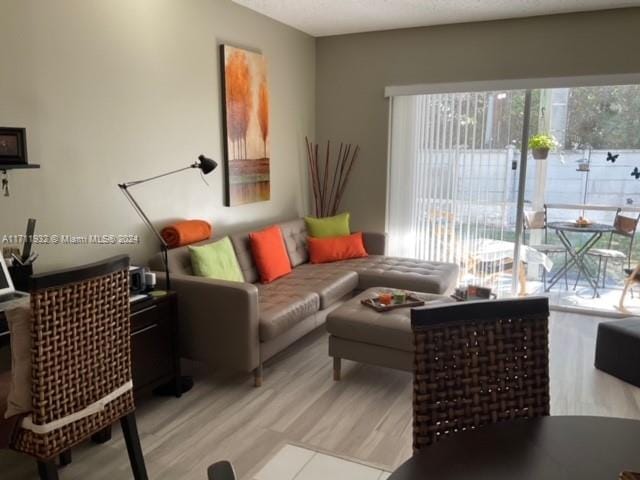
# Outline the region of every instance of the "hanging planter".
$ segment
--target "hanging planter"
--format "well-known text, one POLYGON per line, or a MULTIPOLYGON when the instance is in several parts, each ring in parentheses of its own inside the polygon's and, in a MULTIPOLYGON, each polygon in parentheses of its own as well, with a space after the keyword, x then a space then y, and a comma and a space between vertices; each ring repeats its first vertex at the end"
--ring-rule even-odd
POLYGON ((533 158, 537 160, 546 160, 551 149, 557 146, 557 143, 553 136, 545 134, 540 134, 532 136, 529 140, 528 146, 532 153, 533 158))
POLYGON ((533 148, 531 150, 533 158, 537 160, 547 160, 550 149, 548 148, 533 148))

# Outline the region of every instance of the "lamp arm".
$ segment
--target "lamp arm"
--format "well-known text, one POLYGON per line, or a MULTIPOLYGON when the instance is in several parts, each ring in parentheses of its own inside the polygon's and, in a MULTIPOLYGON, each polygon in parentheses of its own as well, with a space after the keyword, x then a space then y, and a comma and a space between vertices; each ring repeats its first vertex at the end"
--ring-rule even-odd
POLYGON ((167 244, 161 235, 141 208, 139 204, 131 194, 128 188, 129 184, 117 184, 134 209, 138 214, 141 218, 145 224, 153 233, 160 242, 163 247, 168 248, 167 244))
POLYGON ((118 184, 121 189, 129 187, 148 182, 153 180, 171 175, 186 170, 193 168, 198 168, 198 163, 193 163, 192 165, 161 174, 151 177, 144 179, 118 184))
POLYGON ((165 267, 165 275, 166 289, 171 290, 170 275, 168 261, 168 246, 166 242, 158 231, 153 225, 133 196, 131 194, 128 189, 128 184, 125 183, 121 184, 117 184, 134 209, 138 214, 145 224, 154 234, 160 242, 164 265, 165 267))
POLYGON ((144 179, 117 184, 122 192, 148 228, 149 228, 160 242, 165 268, 166 289, 169 290, 171 289, 168 261, 168 245, 159 232, 154 226, 130 192, 128 188, 190 169, 195 168, 201 169, 205 174, 214 170, 217 165, 214 161, 201 154, 198 158, 200 163, 196 162, 186 167, 181 168, 151 177, 144 179))

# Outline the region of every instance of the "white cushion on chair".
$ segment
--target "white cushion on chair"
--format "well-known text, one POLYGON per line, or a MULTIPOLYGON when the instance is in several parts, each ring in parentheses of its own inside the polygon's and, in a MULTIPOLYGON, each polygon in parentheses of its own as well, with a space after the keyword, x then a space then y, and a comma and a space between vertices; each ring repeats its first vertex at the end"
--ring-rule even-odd
POLYGON ((594 248, 588 251, 588 255, 595 256, 610 258, 619 259, 626 259, 626 254, 620 251, 610 249, 594 248))
POLYGON ((563 245, 545 244, 540 244, 538 245, 529 245, 529 247, 543 253, 563 253, 567 250, 563 245))

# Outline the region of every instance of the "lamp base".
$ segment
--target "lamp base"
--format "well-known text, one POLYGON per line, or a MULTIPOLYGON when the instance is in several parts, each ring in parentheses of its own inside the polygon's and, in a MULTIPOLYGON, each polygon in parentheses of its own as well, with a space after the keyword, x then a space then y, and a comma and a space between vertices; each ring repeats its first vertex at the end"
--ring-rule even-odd
POLYGON ((181 376, 177 382, 169 382, 159 386, 153 389, 152 393, 157 396, 172 396, 179 397, 193 388, 194 384, 193 378, 190 376, 181 376))

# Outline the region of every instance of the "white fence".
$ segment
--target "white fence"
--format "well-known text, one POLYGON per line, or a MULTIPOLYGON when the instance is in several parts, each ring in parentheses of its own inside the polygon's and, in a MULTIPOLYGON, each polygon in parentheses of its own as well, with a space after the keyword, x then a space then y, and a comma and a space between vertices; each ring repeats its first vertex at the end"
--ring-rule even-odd
MULTIPOLYGON (((613 154, 619 155, 615 163, 606 162, 608 150, 593 150, 590 157, 589 172, 578 171, 578 164, 590 155, 581 152, 565 151, 551 153, 546 161, 547 168, 544 204, 581 204, 610 206, 610 210, 585 211, 585 216, 594 221, 611 223, 616 207, 635 209, 640 207, 640 179, 636 180, 631 174, 636 166, 640 169, 640 150, 612 150, 613 154)), ((435 151, 434 155, 440 155, 442 159, 437 169, 457 169, 454 191, 471 192, 481 189, 483 193, 475 197, 480 201, 474 206, 475 213, 494 227, 513 228, 515 224, 515 203, 517 194, 519 154, 513 149, 458 152, 435 151), (475 168, 458 169, 458 164, 470 164, 463 160, 468 153, 474 157, 475 168), (509 213, 505 219, 504 212, 505 207, 509 213)), ((525 198, 527 204, 533 203, 537 181, 537 161, 529 157, 525 198)), ((578 214, 574 209, 554 209, 550 214, 551 220, 574 220, 578 214)), ((448 187, 433 193, 437 198, 430 198, 432 205, 434 201, 447 202, 452 192, 448 187)), ((431 174, 440 175, 437 171, 431 174)))

